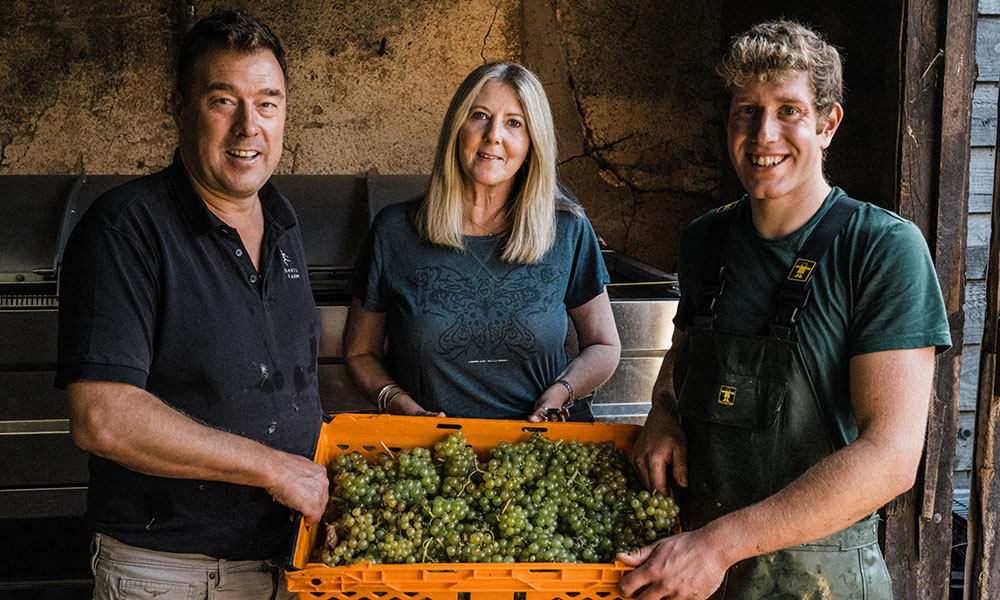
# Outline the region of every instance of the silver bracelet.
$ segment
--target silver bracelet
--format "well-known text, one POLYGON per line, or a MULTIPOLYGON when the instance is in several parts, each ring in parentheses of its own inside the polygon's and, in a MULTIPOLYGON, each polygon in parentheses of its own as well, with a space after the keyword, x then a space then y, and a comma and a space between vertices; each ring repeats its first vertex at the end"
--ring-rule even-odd
POLYGON ((399 396, 406 393, 403 389, 398 387, 393 393, 389 394, 385 403, 385 408, 384 412, 389 414, 389 409, 393 401, 399 396))
POLYGON ((568 409, 572 407, 574 403, 576 398, 575 393, 573 386, 569 382, 564 379, 560 378, 553 383, 555 384, 559 384, 565 387, 568 392, 568 398, 564 404, 563 403, 562 409, 568 409))
POLYGON ((377 409, 379 413, 386 413, 387 411, 388 398, 390 390, 400 387, 394 383, 390 383, 383 386, 379 391, 377 395, 376 402, 377 409))

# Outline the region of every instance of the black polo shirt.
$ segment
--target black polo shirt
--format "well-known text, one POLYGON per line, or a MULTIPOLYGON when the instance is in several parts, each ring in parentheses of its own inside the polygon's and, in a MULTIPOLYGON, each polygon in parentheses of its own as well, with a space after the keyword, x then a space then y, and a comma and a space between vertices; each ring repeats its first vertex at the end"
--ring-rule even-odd
MULTIPOLYGON (((111 190, 97 199, 76 227, 65 250, 61 273, 57 386, 81 379, 122 382, 143 388, 198 421, 297 455, 312 457, 321 423, 316 366, 321 323, 311 294, 297 219, 289 203, 268 183, 259 193, 266 222, 258 273, 235 231, 213 214, 195 192, 177 155, 169 168, 111 190)), ((289 510, 271 500, 263 489, 209 481, 161 478, 141 474, 92 455, 86 519, 95 530, 132 545, 169 552, 199 553, 230 560, 271 558, 286 550, 291 533, 289 510)))

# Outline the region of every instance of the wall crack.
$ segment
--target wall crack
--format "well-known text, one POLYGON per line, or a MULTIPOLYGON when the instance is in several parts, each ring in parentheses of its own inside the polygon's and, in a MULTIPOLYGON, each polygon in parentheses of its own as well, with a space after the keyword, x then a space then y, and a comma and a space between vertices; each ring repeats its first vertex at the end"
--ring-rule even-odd
POLYGON ((483 39, 483 43, 480 51, 480 55, 484 63, 488 63, 485 54, 487 44, 493 28, 496 22, 502 1, 498 1, 495 7, 491 22, 483 39))

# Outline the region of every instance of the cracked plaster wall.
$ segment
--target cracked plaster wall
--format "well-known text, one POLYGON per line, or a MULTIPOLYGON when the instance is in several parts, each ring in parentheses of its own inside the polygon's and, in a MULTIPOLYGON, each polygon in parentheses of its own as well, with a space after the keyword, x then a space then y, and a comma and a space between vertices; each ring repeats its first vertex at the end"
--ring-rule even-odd
POLYGON ((679 4, 676 0, 615 2, 559 0, 410 0, 386 0, 322 2, 263 0, 255 3, 158 0, 140 3, 105 0, 66 2, 13 0, 0 9, 0 84, 5 101, 0 104, 0 174, 148 173, 168 165, 177 137, 168 109, 173 57, 191 6, 199 17, 215 6, 245 6, 267 21, 287 45, 290 85, 289 112, 280 173, 427 173, 436 138, 449 98, 465 74, 485 59, 521 60, 540 75, 550 95, 560 138, 561 176, 578 195, 600 235, 613 248, 665 270, 672 270, 677 238, 684 223, 716 203, 722 147, 717 105, 720 90, 710 71, 719 43, 716 3, 679 4), (695 37, 704 43, 674 43, 695 37))
POLYGON ((720 160, 726 160, 719 103, 724 91, 712 71, 720 47, 720 17, 717 2, 694 3, 671 0, 635 0, 627 2, 560 0, 524 1, 524 61, 543 75, 552 101, 561 141, 561 174, 578 195, 599 234, 610 247, 661 269, 673 271, 681 229, 694 217, 719 204, 720 160))

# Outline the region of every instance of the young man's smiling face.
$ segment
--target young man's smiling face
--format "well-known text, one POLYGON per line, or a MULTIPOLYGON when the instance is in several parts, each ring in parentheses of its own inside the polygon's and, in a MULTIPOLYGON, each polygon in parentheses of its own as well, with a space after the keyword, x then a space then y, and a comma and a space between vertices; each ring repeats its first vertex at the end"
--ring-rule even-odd
POLYGON ((184 165, 198 192, 210 205, 219 201, 240 202, 254 198, 276 168, 282 152, 286 97, 284 74, 270 49, 251 53, 214 49, 198 59, 194 66, 186 97, 178 100, 175 109, 175 120, 179 128, 180 152, 184 165))
POLYGON ((810 201, 819 193, 824 197, 828 188, 823 175, 823 152, 829 145, 842 117, 842 110, 838 103, 826 116, 817 114, 814 104, 814 95, 806 72, 790 71, 779 77, 773 77, 733 89, 727 127, 728 148, 732 163, 745 189, 752 199, 769 200, 810 201))

